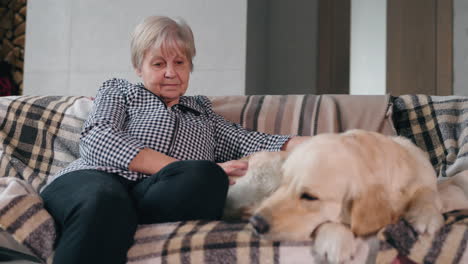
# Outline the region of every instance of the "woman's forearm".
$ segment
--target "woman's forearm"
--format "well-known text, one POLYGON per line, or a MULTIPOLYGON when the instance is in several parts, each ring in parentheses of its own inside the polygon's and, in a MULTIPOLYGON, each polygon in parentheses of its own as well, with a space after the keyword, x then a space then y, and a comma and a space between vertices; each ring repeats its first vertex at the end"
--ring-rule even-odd
POLYGON ((164 167, 169 164, 178 160, 161 153, 154 150, 148 148, 144 148, 133 158, 129 165, 129 170, 151 175, 157 172, 164 167))

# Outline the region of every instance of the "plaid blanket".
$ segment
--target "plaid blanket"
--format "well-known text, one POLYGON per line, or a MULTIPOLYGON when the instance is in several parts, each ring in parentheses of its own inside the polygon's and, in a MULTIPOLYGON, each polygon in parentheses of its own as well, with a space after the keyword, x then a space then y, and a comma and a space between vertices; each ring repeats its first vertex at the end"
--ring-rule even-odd
POLYGON ((0 228, 12 235, 15 240, 25 246, 32 253, 43 260, 50 256, 53 250, 53 246, 56 236, 53 218, 49 214, 43 207, 42 200, 35 190, 27 183, 15 177, 0 177, 0 228))
POLYGON ((390 263, 394 257, 400 255, 412 263, 468 263, 468 250, 467 246, 468 236, 468 210, 462 211, 455 211, 444 214, 445 220, 445 225, 435 234, 431 236, 427 235, 418 235, 411 225, 409 225, 404 219, 383 229, 379 232, 378 237, 381 242, 379 253, 377 257, 376 263, 390 263))
POLYGON ((275 263, 313 263, 313 257, 311 251, 311 241, 297 242, 279 242, 263 240, 253 234, 246 222, 229 223, 217 221, 188 221, 163 224, 146 225, 140 226, 135 235, 135 243, 128 253, 128 263, 136 264, 153 263, 275 263))
POLYGON ((3 97, 0 101, 0 138, 1 142, 0 149, 0 175, 17 177, 31 184, 36 190, 40 190, 46 183, 49 175, 56 173, 78 157, 78 149, 79 137, 84 119, 89 112, 92 105, 92 101, 84 97, 22 96, 20 97, 3 97))
MULTIPOLYGON (((165 263, 307 263, 311 264, 320 263, 311 251, 312 242, 308 241, 301 242, 285 241, 269 241, 260 239, 252 233, 248 224, 243 222, 233 223, 214 221, 189 221, 171 223, 140 226, 135 235, 135 243, 128 253, 128 263, 136 264, 165 263)), ((404 219, 381 230, 376 237, 371 237, 358 247, 362 248, 352 263, 394 263, 398 259, 402 263, 468 263, 468 251, 467 247, 468 235, 468 211, 454 211, 445 214, 445 225, 439 232, 432 236, 426 235, 419 236, 412 227, 404 219)))
POLYGON ((15 97, 1 97, 0 102, 0 176, 0 227, 12 235, 14 239, 29 249, 38 257, 44 261, 52 255, 55 238, 55 229, 53 220, 43 207, 41 198, 37 193, 47 182, 49 176, 55 173, 77 158, 79 138, 83 122, 93 104, 89 98, 81 97, 39 96, 17 96, 15 97))
MULTIPOLYGON (((462 171, 468 170, 468 97, 452 96, 405 95, 394 98, 394 124, 399 135, 409 138, 418 146, 426 152, 439 177, 451 177, 462 171)), ((395 255, 399 252, 415 262, 420 263, 468 263, 468 251, 466 247, 468 239, 468 211, 454 211, 445 214, 446 222, 445 226, 434 236, 418 236, 412 228, 403 220, 394 225, 388 227, 380 232, 379 237, 383 243, 379 256, 395 255)))
POLYGON ((464 170, 468 170, 468 97, 452 96, 406 95, 394 98, 394 123, 399 135, 409 138, 418 146, 428 153, 432 164, 438 173, 438 177, 450 177, 464 170))

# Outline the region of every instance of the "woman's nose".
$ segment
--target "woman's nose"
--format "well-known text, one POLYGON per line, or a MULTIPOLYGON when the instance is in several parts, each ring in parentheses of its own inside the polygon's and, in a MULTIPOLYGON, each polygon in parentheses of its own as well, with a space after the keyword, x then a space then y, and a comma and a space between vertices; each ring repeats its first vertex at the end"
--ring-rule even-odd
POLYGON ((165 75, 166 78, 174 78, 176 75, 175 69, 174 69, 173 65, 169 65, 171 64, 167 65, 165 75))

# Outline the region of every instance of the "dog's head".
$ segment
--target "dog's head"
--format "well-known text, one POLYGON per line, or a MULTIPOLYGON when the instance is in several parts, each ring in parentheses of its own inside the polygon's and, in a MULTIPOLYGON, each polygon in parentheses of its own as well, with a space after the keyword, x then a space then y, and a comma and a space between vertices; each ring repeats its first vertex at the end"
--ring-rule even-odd
POLYGON ((283 182, 279 189, 271 196, 262 203, 251 219, 251 223, 257 231, 267 237, 275 239, 296 239, 300 240, 309 238, 319 225, 328 222, 342 223, 349 226, 356 235, 367 235, 396 220, 404 205, 400 201, 395 201, 395 197, 406 197, 405 193, 395 186, 385 186, 389 184, 384 179, 391 168, 385 165, 388 161, 382 160, 389 157, 380 155, 383 148, 397 158, 400 150, 393 141, 375 133, 353 133, 346 134, 325 134, 316 136, 294 149, 283 165, 283 182))

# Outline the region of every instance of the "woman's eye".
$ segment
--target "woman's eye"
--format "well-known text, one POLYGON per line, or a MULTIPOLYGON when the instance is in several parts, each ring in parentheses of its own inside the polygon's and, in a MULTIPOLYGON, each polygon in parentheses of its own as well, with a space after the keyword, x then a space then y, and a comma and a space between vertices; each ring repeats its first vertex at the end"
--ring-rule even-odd
POLYGON ((319 200, 318 199, 318 197, 311 195, 307 193, 302 193, 300 199, 311 201, 319 200))
POLYGON ((184 63, 184 61, 176 61, 176 64, 179 65, 183 65, 184 63))
POLYGON ((153 64, 154 65, 152 66, 161 67, 165 64, 162 62, 157 62, 153 64))

